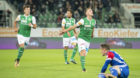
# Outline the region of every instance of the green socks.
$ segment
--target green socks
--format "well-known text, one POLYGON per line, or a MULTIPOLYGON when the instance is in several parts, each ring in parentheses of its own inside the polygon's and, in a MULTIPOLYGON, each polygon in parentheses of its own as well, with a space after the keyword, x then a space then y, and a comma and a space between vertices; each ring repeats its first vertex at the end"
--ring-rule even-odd
POLYGON ((85 56, 80 56, 80 58, 82 69, 85 69, 85 56))
POLYGON ((23 54, 24 50, 24 48, 19 47, 18 52, 17 60, 18 59, 20 59, 23 54))
POLYGON ((75 48, 73 48, 73 52, 71 58, 73 60, 75 55, 77 51, 77 44, 75 48))
POLYGON ((64 50, 64 54, 65 62, 67 62, 67 50, 64 50))

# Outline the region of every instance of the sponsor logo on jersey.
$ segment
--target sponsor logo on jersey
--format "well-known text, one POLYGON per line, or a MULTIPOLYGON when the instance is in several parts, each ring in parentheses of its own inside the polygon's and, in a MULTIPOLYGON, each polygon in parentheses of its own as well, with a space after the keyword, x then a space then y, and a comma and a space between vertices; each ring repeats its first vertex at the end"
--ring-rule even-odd
POLYGON ((85 27, 91 27, 91 25, 85 25, 85 27))

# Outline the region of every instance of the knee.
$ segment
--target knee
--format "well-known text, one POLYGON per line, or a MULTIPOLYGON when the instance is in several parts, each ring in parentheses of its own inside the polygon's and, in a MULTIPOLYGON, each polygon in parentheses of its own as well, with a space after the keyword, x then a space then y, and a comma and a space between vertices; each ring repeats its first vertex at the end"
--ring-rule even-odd
POLYGON ((110 67, 109 69, 112 75, 116 76, 120 74, 120 70, 118 66, 112 66, 114 67, 110 67))
POLYGON ((86 50, 82 50, 80 53, 80 56, 86 56, 86 50))
POLYGON ((24 44, 20 44, 18 45, 22 48, 24 48, 24 44))
POLYGON ((63 48, 66 50, 69 48, 66 46, 63 48))

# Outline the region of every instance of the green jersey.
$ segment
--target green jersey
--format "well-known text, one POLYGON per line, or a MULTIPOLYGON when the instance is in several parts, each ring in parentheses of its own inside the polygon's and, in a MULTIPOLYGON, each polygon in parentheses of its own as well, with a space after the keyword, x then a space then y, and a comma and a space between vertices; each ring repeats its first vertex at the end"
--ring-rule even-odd
POLYGON ((31 26, 30 28, 29 23, 34 24, 36 24, 35 17, 34 17, 30 15, 27 16, 23 15, 19 15, 17 21, 19 21, 19 27, 18 34, 23 35, 25 37, 30 37, 31 30, 31 26))
POLYGON ((88 42, 90 42, 93 30, 94 26, 95 28, 96 21, 94 19, 90 20, 86 19, 88 18, 84 18, 82 19, 75 25, 80 26, 80 32, 78 36, 78 38, 80 38, 88 42))
MULTIPOLYGON (((74 26, 75 22, 75 19, 73 18, 64 18, 62 21, 62 26, 66 27, 64 28, 67 29, 71 26, 74 26)), ((70 37, 74 36, 74 33, 72 29, 70 32, 69 30, 69 32, 71 36, 70 37)), ((65 38, 69 38, 68 34, 66 33, 64 33, 63 37, 65 38)))

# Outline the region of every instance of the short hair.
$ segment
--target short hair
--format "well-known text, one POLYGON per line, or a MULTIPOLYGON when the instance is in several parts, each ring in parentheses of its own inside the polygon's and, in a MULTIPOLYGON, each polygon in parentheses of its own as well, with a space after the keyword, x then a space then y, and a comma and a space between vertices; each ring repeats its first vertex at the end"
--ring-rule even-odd
POLYGON ((23 7, 23 11, 25 8, 30 8, 30 5, 24 5, 23 7))
POLYGON ((67 12, 70 11, 68 12, 72 13, 72 10, 68 9, 67 12))
POLYGON ((102 49, 103 48, 107 50, 110 50, 110 46, 107 44, 102 44, 100 45, 102 49))
POLYGON ((86 8, 85 13, 88 12, 86 11, 93 8, 88 7, 90 8, 86 8))

